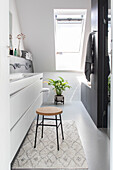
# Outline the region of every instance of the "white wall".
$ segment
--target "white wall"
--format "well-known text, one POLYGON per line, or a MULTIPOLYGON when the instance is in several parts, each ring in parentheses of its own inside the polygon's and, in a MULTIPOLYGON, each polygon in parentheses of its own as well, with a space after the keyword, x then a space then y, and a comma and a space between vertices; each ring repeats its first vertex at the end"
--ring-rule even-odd
POLYGON ((113 1, 111 0, 111 19, 112 33, 112 67, 111 82, 111 114, 110 117, 111 115, 110 120, 110 170, 113 170, 113 1))
MULTIPOLYGON (((88 16, 86 26, 86 31, 85 38, 84 43, 85 41, 84 47, 86 46, 86 44, 87 36, 90 31, 90 16, 91 0, 23 0, 16 0, 17 7, 19 13, 18 13, 21 25, 22 31, 22 32, 26 34, 25 44, 25 48, 33 53, 35 70, 37 72, 48 72, 55 71, 55 52, 54 31, 54 9, 87 9, 88 11, 88 16)), ((84 48, 84 52, 85 52, 85 48, 84 48)))
POLYGON ((0 0, 0 170, 9 170, 10 168, 9 160, 10 154, 10 128, 9 124, 10 122, 9 103, 9 72, 8 53, 8 37, 9 32, 8 34, 9 23, 8 25, 9 19, 9 0, 0 0))
MULTIPOLYGON (((9 10, 12 14, 12 35, 13 37, 12 42, 14 50, 16 48, 18 48, 18 42, 17 35, 21 33, 22 32, 21 29, 19 20, 18 16, 17 9, 16 5, 15 0, 9 0, 9 10)), ((23 41, 21 39, 20 48, 21 50, 24 49, 23 41)))

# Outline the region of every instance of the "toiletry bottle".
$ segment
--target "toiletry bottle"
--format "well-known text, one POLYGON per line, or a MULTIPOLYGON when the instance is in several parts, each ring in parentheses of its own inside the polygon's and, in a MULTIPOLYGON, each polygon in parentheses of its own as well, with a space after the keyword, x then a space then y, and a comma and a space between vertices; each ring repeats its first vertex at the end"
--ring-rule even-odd
POLYGON ((15 47, 14 56, 17 56, 17 51, 15 47))
POLYGON ((10 52, 11 48, 9 48, 9 55, 11 55, 10 52))
POLYGON ((10 55, 13 55, 13 48, 11 48, 10 51, 10 55))

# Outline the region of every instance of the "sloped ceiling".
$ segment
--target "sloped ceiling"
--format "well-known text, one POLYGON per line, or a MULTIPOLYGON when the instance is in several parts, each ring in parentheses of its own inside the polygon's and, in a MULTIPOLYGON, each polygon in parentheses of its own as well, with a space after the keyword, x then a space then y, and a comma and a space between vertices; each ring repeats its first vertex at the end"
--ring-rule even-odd
POLYGON ((21 26, 22 34, 23 32, 26 36, 24 43, 25 48, 33 53, 35 72, 46 72, 55 71, 55 52, 54 33, 54 9, 86 9, 88 10, 85 39, 84 42, 84 46, 83 55, 85 54, 85 50, 87 37, 90 31, 90 14, 91 4, 90 0, 16 0, 16 2, 18 13, 19 18, 21 26))

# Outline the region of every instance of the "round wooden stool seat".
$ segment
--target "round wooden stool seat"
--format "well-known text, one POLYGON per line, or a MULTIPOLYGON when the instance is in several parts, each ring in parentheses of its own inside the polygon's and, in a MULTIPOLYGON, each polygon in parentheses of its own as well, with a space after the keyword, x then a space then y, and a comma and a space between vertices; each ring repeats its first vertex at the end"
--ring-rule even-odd
POLYGON ((61 108, 53 107, 40 107, 42 108, 38 108, 36 111, 37 114, 47 116, 52 116, 61 114, 63 111, 61 108))

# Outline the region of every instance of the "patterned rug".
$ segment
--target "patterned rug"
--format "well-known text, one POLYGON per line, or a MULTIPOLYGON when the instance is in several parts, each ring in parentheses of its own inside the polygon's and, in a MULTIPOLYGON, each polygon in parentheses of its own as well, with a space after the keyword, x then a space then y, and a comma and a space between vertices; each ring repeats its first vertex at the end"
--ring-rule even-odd
MULTIPOLYGON (((66 169, 83 170, 87 170, 88 168, 84 152, 76 126, 75 122, 73 121, 65 121, 63 122, 64 136, 64 141, 62 141, 61 134, 61 130, 59 126, 59 139, 60 149, 61 150, 57 151, 56 134, 56 128, 54 127, 44 127, 44 136, 41 140, 41 128, 40 126, 38 130, 37 141, 37 145, 35 149, 34 150, 33 144, 34 146, 34 141, 35 129, 36 121, 34 121, 26 138, 15 159, 13 163, 12 169, 28 169, 28 170, 33 168, 40 169, 66 169)), ((48 121, 48 123, 52 123, 54 122, 48 121)))

